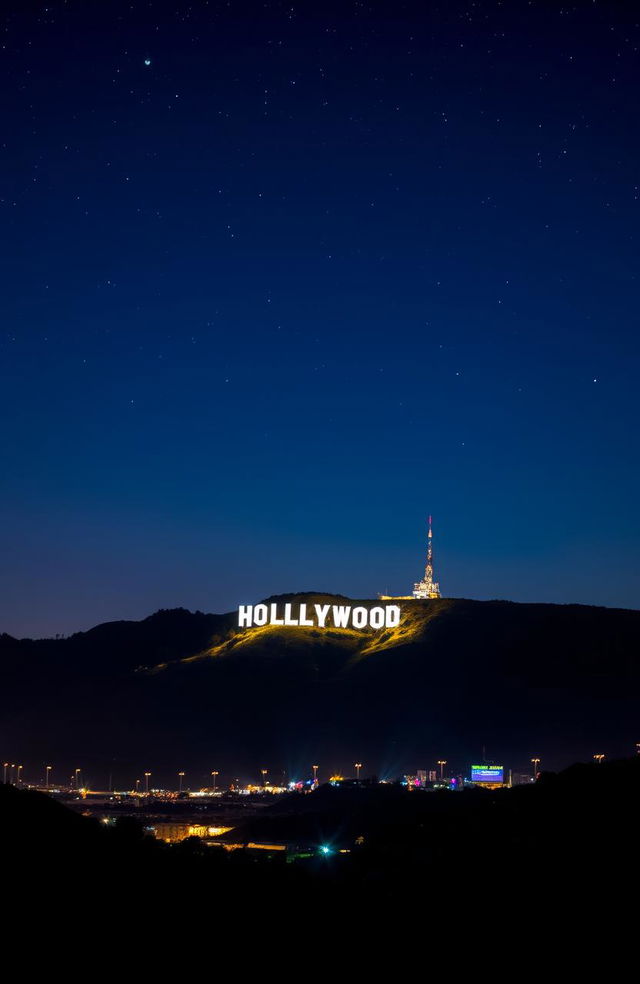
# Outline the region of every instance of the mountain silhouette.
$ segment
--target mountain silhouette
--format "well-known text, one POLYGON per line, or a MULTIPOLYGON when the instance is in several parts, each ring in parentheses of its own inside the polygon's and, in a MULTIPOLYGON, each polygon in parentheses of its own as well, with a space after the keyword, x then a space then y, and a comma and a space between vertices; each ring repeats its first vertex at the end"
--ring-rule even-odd
MULTIPOLYGON (((260 768, 268 768, 271 781, 310 774, 311 764, 352 774, 355 759, 363 762, 365 771, 390 776, 409 769, 433 768, 436 759, 445 758, 455 772, 474 760, 503 761, 515 769, 530 769, 531 756, 539 756, 550 769, 603 752, 609 756, 629 754, 640 739, 640 612, 584 606, 439 599, 399 601, 403 615, 397 628, 371 630, 267 625, 238 630, 236 612, 218 615, 177 609, 160 611, 143 620, 106 623, 64 639, 20 640, 0 635, 0 661, 4 693, 0 722, 5 754, 37 771, 40 763, 54 761, 59 782, 76 766, 98 786, 111 774, 114 783, 131 783, 146 770, 166 784, 182 768, 191 786, 206 785, 212 767, 226 777, 258 778, 260 768)), ((307 592, 264 599, 266 604, 322 604, 372 607, 382 603, 307 592)))

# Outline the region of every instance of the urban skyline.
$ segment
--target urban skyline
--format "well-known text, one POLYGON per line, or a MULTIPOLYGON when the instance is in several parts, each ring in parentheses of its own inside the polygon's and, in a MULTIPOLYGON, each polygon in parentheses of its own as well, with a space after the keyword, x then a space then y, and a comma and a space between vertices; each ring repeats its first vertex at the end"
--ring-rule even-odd
MULTIPOLYGON (((347 768, 335 765, 323 768, 320 764, 312 764, 291 775, 285 769, 256 767, 253 772, 237 775, 235 770, 213 769, 209 772, 196 769, 167 770, 162 768, 132 771, 128 782, 122 778, 128 770, 121 766, 103 775, 101 781, 96 781, 102 770, 95 768, 86 771, 80 767, 69 770, 46 766, 23 765, 6 760, 1 762, 4 783, 43 790, 63 790, 69 792, 130 793, 150 796, 156 793, 221 795, 226 792, 272 790, 281 793, 306 784, 314 787, 325 782, 360 781, 396 782, 422 773, 432 781, 461 777, 469 779, 473 763, 503 770, 506 785, 510 774, 529 775, 533 780, 543 769, 542 760, 539 756, 505 765, 510 757, 486 759, 480 755, 466 761, 432 758, 425 755, 419 765, 382 773, 377 769, 371 770, 365 762, 353 761, 347 768)), ((591 760, 599 764, 612 757, 601 751, 592 753, 591 760)), ((629 754, 640 755, 640 741, 627 749, 629 754)))

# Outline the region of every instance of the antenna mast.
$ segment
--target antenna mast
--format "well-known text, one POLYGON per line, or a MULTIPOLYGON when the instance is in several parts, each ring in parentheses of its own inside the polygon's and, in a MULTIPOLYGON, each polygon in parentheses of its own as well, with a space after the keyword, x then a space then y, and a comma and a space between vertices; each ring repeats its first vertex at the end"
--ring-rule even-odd
POLYGON ((441 595, 438 583, 434 581, 433 574, 433 549, 432 542, 433 538, 432 527, 432 517, 428 516, 428 531, 427 554, 425 572, 423 580, 414 584, 413 597, 418 599, 435 598, 440 598, 441 595))

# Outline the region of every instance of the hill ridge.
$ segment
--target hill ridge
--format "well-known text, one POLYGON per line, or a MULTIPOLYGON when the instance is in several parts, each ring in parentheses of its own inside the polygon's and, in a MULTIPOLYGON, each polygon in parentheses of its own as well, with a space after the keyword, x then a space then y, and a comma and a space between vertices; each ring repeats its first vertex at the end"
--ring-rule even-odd
MULTIPOLYGON (((243 763, 329 760, 340 766, 342 754, 423 767, 428 756, 448 758, 467 750, 495 749, 494 755, 540 755, 559 763, 599 751, 623 754, 638 740, 637 722, 640 710, 640 611, 588 606, 451 599, 401 602, 403 617, 397 629, 365 630, 273 626, 238 631, 236 612, 214 614, 166 608, 142 620, 109 622, 59 640, 18 640, 0 635, 3 694, 0 723, 10 761, 68 759, 70 765, 108 759, 153 763, 160 757, 167 767, 216 760, 241 771, 243 763)), ((274 603, 321 598, 341 604, 377 606, 379 600, 307 592, 273 596, 274 603)))

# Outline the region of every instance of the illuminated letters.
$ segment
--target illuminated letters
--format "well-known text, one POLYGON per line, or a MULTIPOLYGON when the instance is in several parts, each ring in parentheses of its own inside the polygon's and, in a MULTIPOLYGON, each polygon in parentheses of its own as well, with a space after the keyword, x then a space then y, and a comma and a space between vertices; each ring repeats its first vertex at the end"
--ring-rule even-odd
POLYGON ((391 628, 397 627, 400 621, 400 607, 396 605, 386 606, 385 615, 385 623, 386 627, 391 628))
POLYGON ((249 627, 252 623, 252 616, 253 606, 247 605, 249 606, 240 605, 238 612, 238 627, 249 627))
POLYGON ((322 605, 315 604, 314 606, 318 620, 318 627, 325 627, 325 623, 326 619, 329 609, 330 605, 322 605))
POLYGON ((313 626, 314 624, 313 620, 307 619, 306 615, 306 611, 307 607, 305 603, 301 603, 299 610, 299 626, 313 626))
POLYGON ((306 603, 301 603, 297 606, 289 601, 281 605, 276 602, 268 604, 264 603, 254 605, 240 605, 238 609, 238 629, 268 626, 298 626, 326 628, 331 627, 341 629, 352 628, 358 630, 370 629, 375 631, 385 628, 394 628, 399 625, 401 614, 400 606, 394 605, 375 606, 370 608, 365 605, 353 607, 346 605, 313 604, 315 620, 306 603))
POLYGON ((261 626, 266 624, 267 620, 267 606, 264 604, 259 604, 254 607, 253 620, 255 625, 261 626))
POLYGON ((381 607, 374 607, 369 613, 369 623, 372 628, 379 629, 385 625, 385 610, 381 607))
POLYGON ((275 625, 283 625, 285 620, 277 618, 277 606, 276 602, 271 604, 270 624, 275 625))
POLYGON ((333 623, 336 628, 342 628, 347 627, 349 616, 351 610, 350 606, 333 606, 333 623))
POLYGON ((292 606, 290 603, 285 604, 284 623, 286 625, 298 625, 298 619, 293 619, 291 614, 292 606))
POLYGON ((368 619, 368 613, 366 608, 362 607, 357 607, 353 609, 352 616, 352 624, 354 628, 359 629, 363 628, 366 626, 368 619))

